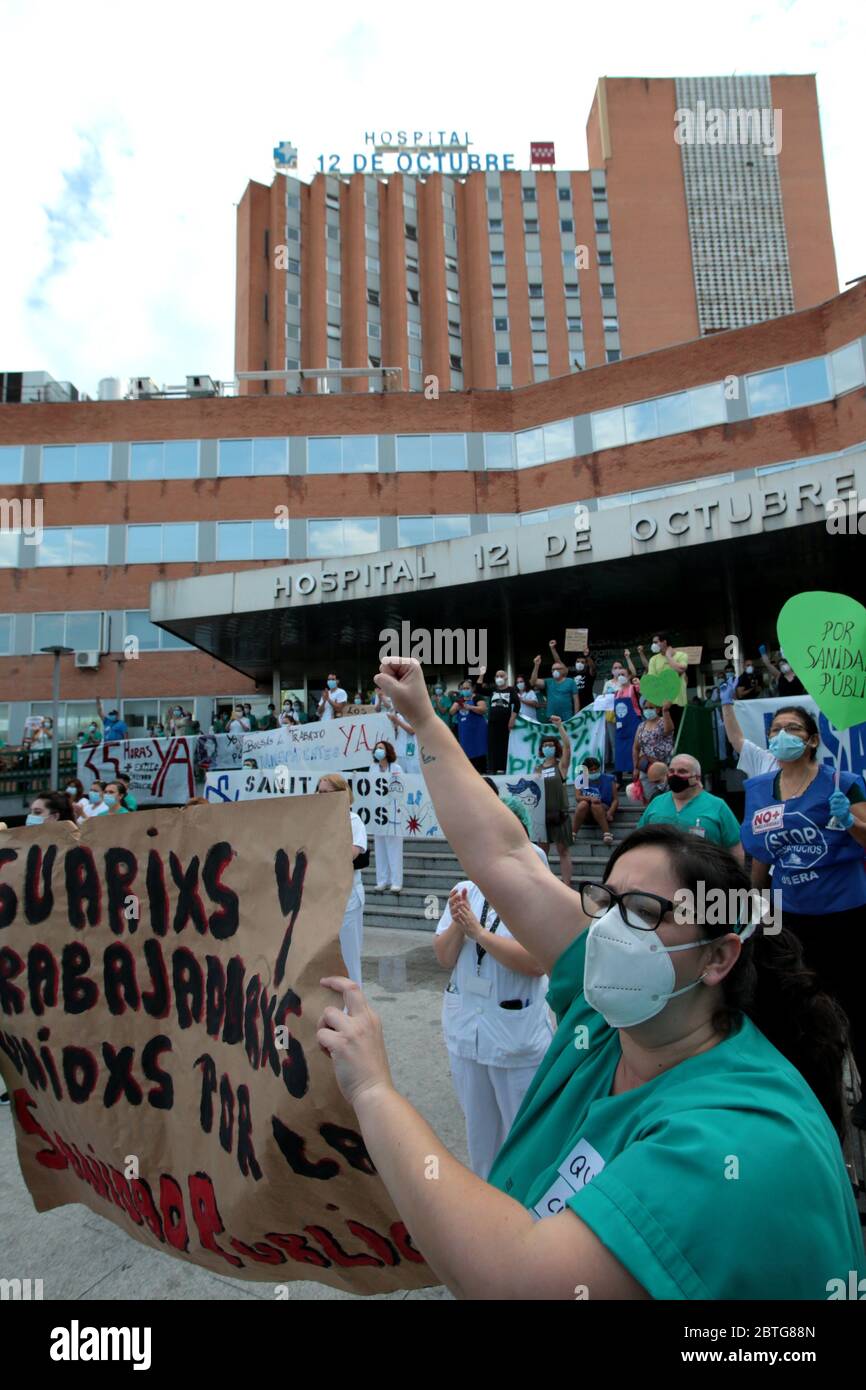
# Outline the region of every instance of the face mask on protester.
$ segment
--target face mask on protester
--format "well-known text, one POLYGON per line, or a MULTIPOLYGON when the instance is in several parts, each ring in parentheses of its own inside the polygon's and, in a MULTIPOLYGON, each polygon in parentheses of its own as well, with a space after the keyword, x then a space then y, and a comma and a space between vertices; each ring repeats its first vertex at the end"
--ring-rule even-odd
POLYGON ((94 804, 98 804, 102 799, 102 793, 97 789, 90 789, 87 794, 90 801, 94 804))
POLYGON ((502 677, 495 677, 495 683, 498 688, 503 688, 506 684, 506 679, 502 677))
POLYGON ((643 711, 643 717, 648 720, 650 720, 656 717, 658 712, 655 708, 647 706, 643 711))
POLYGON ((581 672, 584 670, 585 664, 584 662, 575 662, 575 671, 581 672))
POLYGON ((444 688, 441 686, 435 686, 435 694, 440 697, 444 692, 444 688))
POLYGON ((542 752, 546 758, 555 756, 556 748, 554 744, 544 744, 542 747, 542 752))
POLYGON ((553 678, 558 681, 563 679, 563 672, 559 669, 553 670, 553 678))
POLYGON ((628 682, 628 678, 625 674, 620 674, 616 676, 616 682, 620 687, 625 686, 628 682))
POLYGON ((517 681, 516 688, 520 691, 525 691, 525 681, 517 681))
POLYGON ((599 781, 601 775, 599 771, 588 771, 587 774, 588 780, 591 782, 595 782, 599 781))
POLYGON ((653 642, 651 645, 651 651, 656 654, 660 652, 661 648, 659 643, 653 642))
POLYGON ((384 748, 378 747, 374 749, 374 758, 378 761, 383 761, 386 757, 386 753, 384 748))
POLYGON ((461 689, 461 694, 465 697, 470 697, 472 693, 472 687, 465 687, 461 689))
POLYGON ((76 787, 72 786, 67 786, 65 789, 67 795, 74 797, 78 796, 78 791, 76 787))
POLYGON ((664 946, 656 931, 640 930, 625 923, 618 904, 614 904, 602 917, 592 919, 587 934, 584 980, 584 994, 589 1005, 603 1016, 610 1027, 626 1028, 638 1025, 658 1015, 669 1000, 696 987, 700 978, 677 990, 673 988, 677 977, 669 954, 709 944, 709 938, 671 947, 664 946))
POLYGON ((332 690, 336 689, 337 685, 337 681, 334 679, 328 679, 327 683, 328 689, 332 690))
POLYGON ((117 804, 118 797, 114 794, 105 793, 103 798, 106 805, 111 807, 117 804))
POLYGON ((806 746, 803 740, 797 736, 789 733, 785 730, 781 730, 770 738, 768 746, 769 750, 778 761, 783 762, 794 761, 802 755, 806 746))
POLYGON ((746 673, 750 675, 754 673, 754 665, 747 665, 745 668, 746 673))
POLYGON ((690 777, 673 773, 669 773, 667 780, 667 785, 670 790, 675 793, 679 793, 687 789, 690 785, 690 777))
POLYGON ((788 674, 792 671, 789 663, 783 661, 780 664, 780 669, 784 674, 788 674))
POLYGON ((25 823, 28 826, 40 825, 44 823, 44 816, 32 812, 27 815, 25 823))

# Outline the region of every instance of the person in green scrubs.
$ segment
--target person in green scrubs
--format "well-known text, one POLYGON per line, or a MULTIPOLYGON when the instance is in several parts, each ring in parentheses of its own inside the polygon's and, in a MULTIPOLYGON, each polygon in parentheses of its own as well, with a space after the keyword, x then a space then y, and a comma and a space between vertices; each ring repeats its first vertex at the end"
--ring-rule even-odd
POLYGON ((701 764, 692 755, 676 753, 670 762, 667 779, 667 790, 652 799, 644 810, 638 823, 639 828, 651 824, 671 824, 702 838, 707 838, 729 850, 741 862, 745 862, 740 836, 740 825, 727 803, 703 788, 701 764))
POLYGON ((802 962, 797 942, 789 933, 764 931, 741 866, 721 847, 667 826, 646 827, 618 846, 598 883, 583 884, 577 894, 544 868, 513 816, 495 800, 432 709, 418 661, 388 657, 375 682, 418 732, 421 762, 441 827, 466 872, 551 979, 549 996, 559 1027, 486 1182, 459 1163, 392 1082, 378 1018, 353 982, 333 976, 321 982, 335 994, 319 1021, 317 1040, 330 1056, 341 1091, 354 1110, 367 1149, 416 1245, 441 1280, 458 1296, 491 1299, 826 1299, 838 1280, 866 1271, 860 1225, 837 1134, 842 1125, 842 1068, 846 1042, 845 1023, 802 962), (729 909, 711 914, 697 905, 710 890, 718 890, 729 909))

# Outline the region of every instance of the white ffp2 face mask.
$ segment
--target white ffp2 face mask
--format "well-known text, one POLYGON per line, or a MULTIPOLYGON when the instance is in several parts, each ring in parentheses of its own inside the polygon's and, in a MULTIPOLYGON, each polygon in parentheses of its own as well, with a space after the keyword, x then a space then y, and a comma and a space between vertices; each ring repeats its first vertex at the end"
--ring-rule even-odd
POLYGON ((618 905, 613 905, 603 916, 593 919, 588 930, 584 978, 584 993, 589 1005, 602 1015, 612 1028, 629 1028, 647 1021, 660 1013, 669 1000, 693 988, 700 982, 700 978, 678 990, 673 989, 677 977, 669 954, 709 944, 710 938, 667 948, 661 941, 656 931, 641 930, 625 924, 618 905))

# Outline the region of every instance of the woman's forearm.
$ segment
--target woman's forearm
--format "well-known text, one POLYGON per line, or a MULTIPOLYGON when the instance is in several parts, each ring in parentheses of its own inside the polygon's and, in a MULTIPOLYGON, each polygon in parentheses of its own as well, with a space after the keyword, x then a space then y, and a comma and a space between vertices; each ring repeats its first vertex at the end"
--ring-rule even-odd
POLYGON ((492 1187, 457 1161, 413 1106, 392 1087, 378 1084, 360 1095, 354 1103, 364 1142, 375 1166, 416 1245, 439 1278, 457 1297, 507 1297, 520 1261, 521 1248, 535 1225, 529 1212, 517 1202, 492 1187))
POLYGON ((444 932, 437 934, 434 938, 434 952, 440 965, 449 971, 453 970, 466 939, 458 925, 452 920, 451 924, 444 932))

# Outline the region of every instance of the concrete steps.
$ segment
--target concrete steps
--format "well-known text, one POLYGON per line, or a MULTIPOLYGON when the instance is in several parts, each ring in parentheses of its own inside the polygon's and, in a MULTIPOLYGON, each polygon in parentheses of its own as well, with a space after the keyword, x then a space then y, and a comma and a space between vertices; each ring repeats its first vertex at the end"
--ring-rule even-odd
MULTIPOLYGON (((364 923, 368 926, 434 931, 453 885, 467 876, 447 841, 407 841, 404 846, 404 869, 402 891, 398 894, 376 888, 375 850, 370 867, 362 871, 365 893, 364 923)), ((599 877, 612 849, 603 843, 601 830, 594 826, 582 828, 572 849, 572 882, 575 886, 581 879, 599 877)), ((626 803, 619 811, 612 831, 615 844, 621 842, 637 825, 641 810, 626 803)), ((552 871, 558 873, 558 857, 554 848, 550 855, 552 871)))

